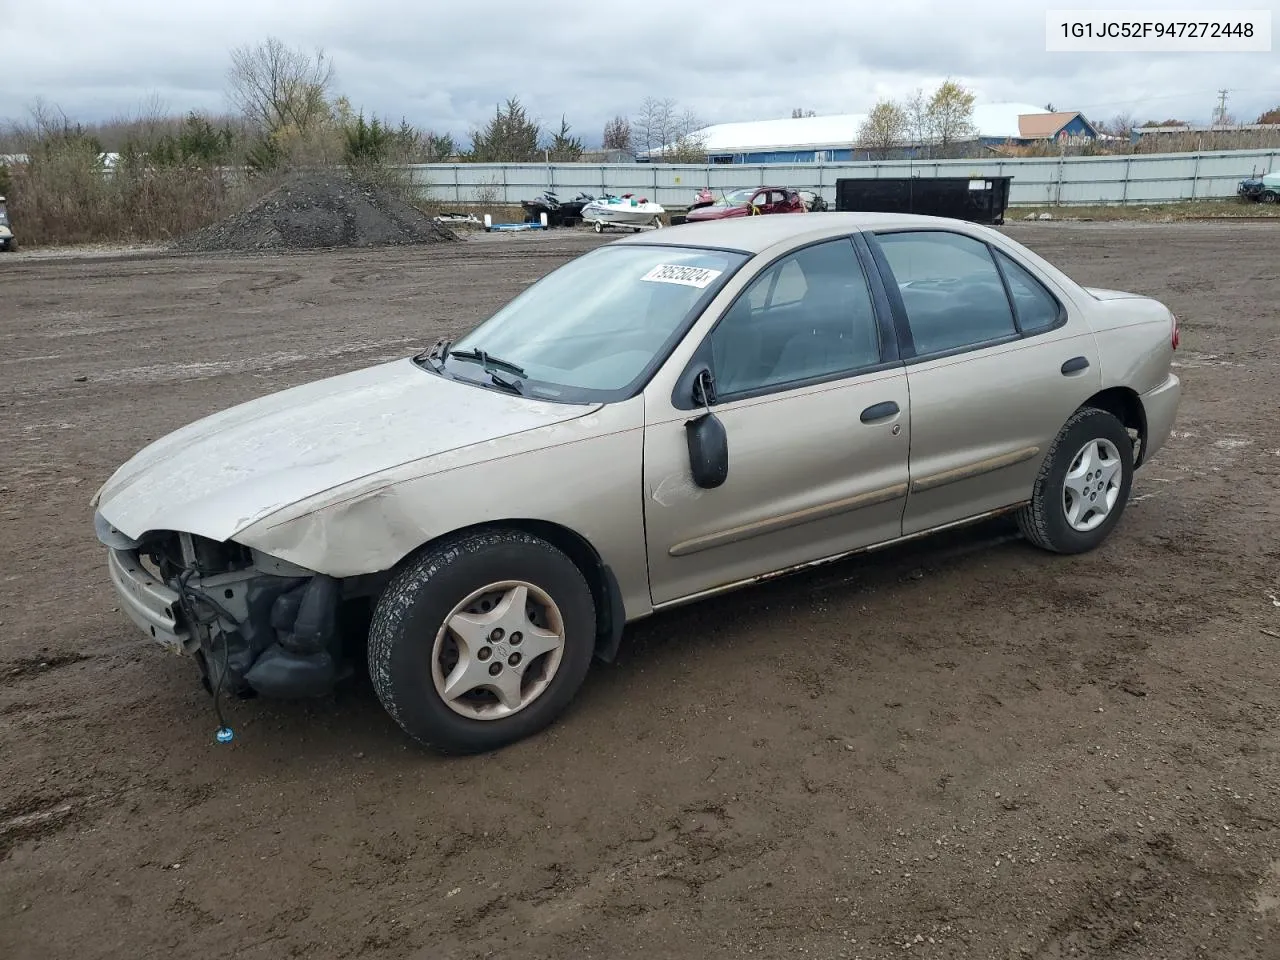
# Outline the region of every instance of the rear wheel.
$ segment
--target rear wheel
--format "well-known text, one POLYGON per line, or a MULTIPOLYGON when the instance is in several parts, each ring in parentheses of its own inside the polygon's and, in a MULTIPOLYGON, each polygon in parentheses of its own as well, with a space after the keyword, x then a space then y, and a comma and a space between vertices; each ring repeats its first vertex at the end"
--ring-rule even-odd
POLYGON ((1274 191, 1268 190, 1261 195, 1261 202, 1273 204, 1280 200, 1280 194, 1274 191))
POLYGON ((499 748, 530 735, 549 725, 566 707, 584 681, 593 654, 596 629, 594 600, 582 573, 566 555, 546 541, 516 530, 489 530, 466 535, 426 550, 395 577, 376 606, 369 638, 370 675, 381 702, 403 730, 422 743, 447 753, 472 753, 499 748))
POLYGON ((1034 486, 1030 503, 1019 511, 1017 519, 1020 530, 1030 542, 1043 549, 1063 554, 1081 553, 1099 546, 1119 521, 1129 497, 1133 473, 1133 443, 1123 424, 1114 415, 1088 406, 1076 412, 1063 427, 1048 452, 1034 486))

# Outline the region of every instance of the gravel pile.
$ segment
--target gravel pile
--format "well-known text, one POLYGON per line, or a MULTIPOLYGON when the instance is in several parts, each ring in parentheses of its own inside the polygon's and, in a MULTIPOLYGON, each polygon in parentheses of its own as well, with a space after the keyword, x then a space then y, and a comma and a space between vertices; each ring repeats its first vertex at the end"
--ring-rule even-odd
POLYGON ((328 248, 426 244, 458 241, 458 236, 400 198, 342 175, 299 176, 272 191, 245 210, 175 241, 171 249, 184 252, 299 250, 328 248))

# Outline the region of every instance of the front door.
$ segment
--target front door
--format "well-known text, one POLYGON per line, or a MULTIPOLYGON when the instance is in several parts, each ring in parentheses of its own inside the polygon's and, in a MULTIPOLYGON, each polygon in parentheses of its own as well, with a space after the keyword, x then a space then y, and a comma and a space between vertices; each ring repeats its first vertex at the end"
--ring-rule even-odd
POLYGON ((908 481, 909 403, 906 377, 888 337, 852 241, 844 237, 809 246, 770 265, 744 290, 704 340, 692 364, 707 364, 714 378, 715 394, 710 408, 726 429, 729 451, 727 480, 708 490, 693 483, 685 424, 703 411, 688 397, 653 388, 647 393, 643 491, 652 598, 656 606, 747 579, 898 537, 908 481))
POLYGON ((760 190, 753 196, 749 210, 749 214, 768 214, 773 212, 772 198, 769 190, 760 190))
POLYGON ((945 230, 883 232, 870 239, 882 266, 892 275, 885 278, 909 333, 907 372, 912 405, 911 488, 904 515, 903 533, 909 535, 1027 500, 1052 441, 1071 414, 1099 389, 1101 377, 1097 346, 1084 320, 1010 254, 969 234, 945 230))

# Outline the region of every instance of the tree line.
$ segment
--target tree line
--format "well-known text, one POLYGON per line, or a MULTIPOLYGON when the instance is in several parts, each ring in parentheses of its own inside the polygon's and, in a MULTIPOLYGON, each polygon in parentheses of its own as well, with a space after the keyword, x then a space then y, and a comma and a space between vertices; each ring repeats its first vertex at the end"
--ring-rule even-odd
MULTIPOLYGON (((85 152, 118 153, 125 163, 144 156, 152 166, 237 165, 261 173, 306 165, 343 163, 366 172, 389 165, 447 162, 575 162, 588 153, 584 140, 562 115, 557 125, 543 125, 515 95, 496 106, 493 116, 470 132, 469 141, 460 143, 450 134, 420 128, 403 118, 397 122, 355 108, 348 97, 336 91, 334 63, 325 51, 291 47, 272 36, 261 42, 231 50, 225 91, 233 112, 219 116, 193 111, 179 118, 167 115, 157 100, 144 105, 137 116, 94 126, 73 122, 58 109, 37 100, 28 122, 15 124, 0 136, 0 153, 41 153, 41 147, 63 146, 72 141, 85 152)), ((607 122, 600 138, 605 151, 656 150, 661 158, 676 162, 700 161, 699 119, 672 99, 647 97, 634 117, 618 115, 607 122)))

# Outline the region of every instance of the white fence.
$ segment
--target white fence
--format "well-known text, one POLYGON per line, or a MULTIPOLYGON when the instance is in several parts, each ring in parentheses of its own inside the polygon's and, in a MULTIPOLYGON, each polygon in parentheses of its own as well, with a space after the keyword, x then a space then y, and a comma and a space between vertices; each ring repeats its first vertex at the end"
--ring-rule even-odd
POLYGON ((610 164, 435 164, 410 167, 428 198, 445 203, 517 204, 553 187, 563 200, 580 193, 638 193, 670 207, 686 206, 703 185, 715 190, 770 185, 816 190, 834 204, 836 178, 856 177, 1011 176, 1010 205, 1139 204, 1232 197, 1241 179, 1275 169, 1280 149, 1090 157, 744 165, 610 164))

